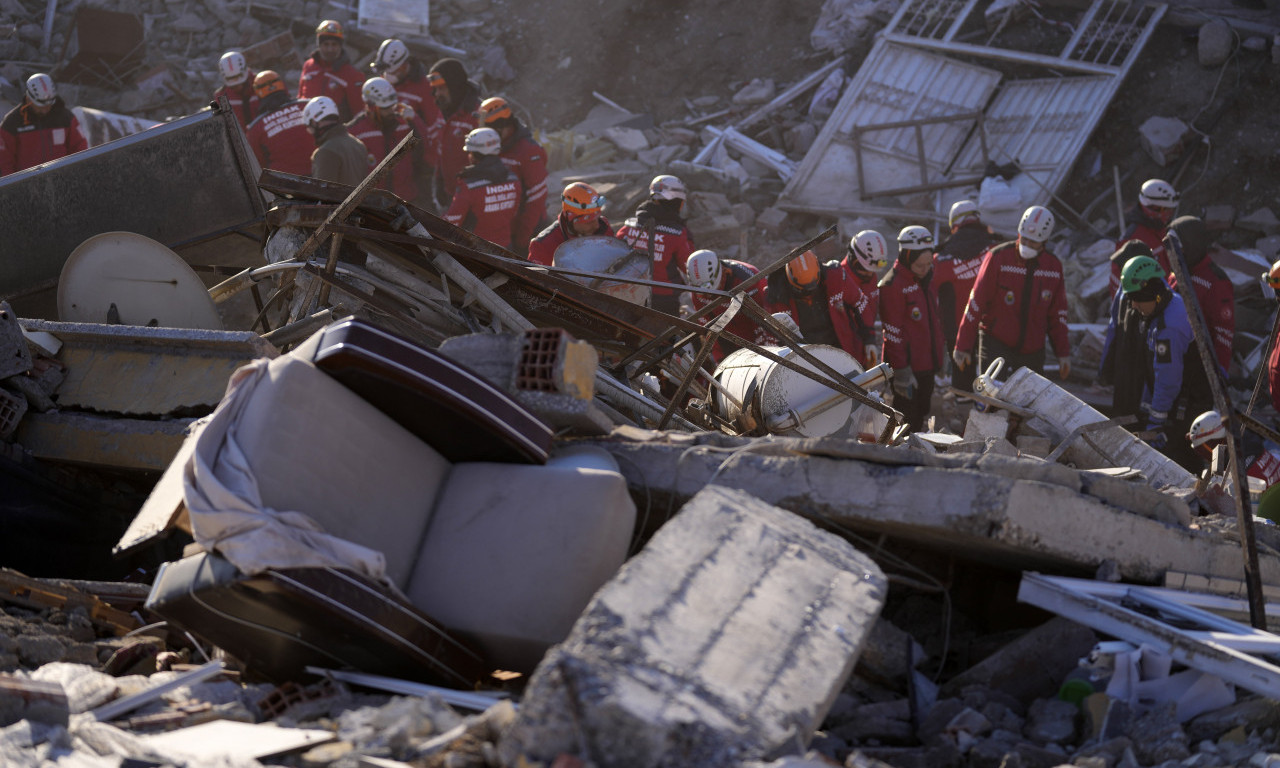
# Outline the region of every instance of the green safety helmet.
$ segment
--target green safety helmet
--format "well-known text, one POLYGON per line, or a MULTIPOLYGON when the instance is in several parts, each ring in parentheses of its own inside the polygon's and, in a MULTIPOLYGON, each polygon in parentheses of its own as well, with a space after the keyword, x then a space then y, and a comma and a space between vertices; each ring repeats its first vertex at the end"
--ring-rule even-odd
POLYGON ((1156 260, 1149 256, 1135 256, 1125 263, 1121 275, 1121 287, 1123 292, 1127 294, 1139 291, 1152 279, 1164 279, 1165 273, 1156 260))

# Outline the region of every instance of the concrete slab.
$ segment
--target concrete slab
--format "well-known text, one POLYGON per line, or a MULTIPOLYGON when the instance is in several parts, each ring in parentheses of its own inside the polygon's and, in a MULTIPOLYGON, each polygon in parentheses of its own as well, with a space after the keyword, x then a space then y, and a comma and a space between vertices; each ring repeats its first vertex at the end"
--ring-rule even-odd
POLYGON ((112 418, 88 414, 62 413, 27 413, 13 438, 37 458, 100 467, 161 472, 167 467, 182 445, 186 429, 193 419, 156 420, 112 418))
MULTIPOLYGON (((1187 514, 1186 504, 1176 497, 1130 482, 1118 490, 1119 479, 1094 477, 1062 465, 997 456, 939 455, 833 439, 807 440, 778 438, 762 442, 701 435, 666 444, 661 433, 618 429, 609 440, 590 442, 614 453, 637 498, 648 498, 653 509, 674 508, 711 481, 747 492, 773 505, 861 532, 883 533, 966 558, 1013 568, 1092 575, 1105 560, 1115 560, 1124 578, 1156 584, 1170 570, 1237 579, 1243 565, 1238 541, 1176 523, 1187 514)), ((1263 582, 1280 584, 1280 556, 1259 553, 1263 582)))
POLYGON ((177 412, 189 413, 191 409, 210 411, 220 402, 232 371, 258 357, 276 358, 278 350, 254 332, 159 328, 21 319, 21 325, 29 331, 47 332, 63 343, 57 359, 66 367, 66 377, 57 391, 58 407, 132 416, 163 416, 177 412))
POLYGON ((565 642, 551 650, 529 682, 518 717, 499 745, 506 765, 520 757, 549 763, 559 753, 581 754, 594 764, 628 767, 671 765, 738 766, 743 760, 768 759, 803 750, 848 676, 883 604, 887 582, 875 563, 840 539, 795 516, 734 490, 710 485, 696 496, 594 597, 565 642))

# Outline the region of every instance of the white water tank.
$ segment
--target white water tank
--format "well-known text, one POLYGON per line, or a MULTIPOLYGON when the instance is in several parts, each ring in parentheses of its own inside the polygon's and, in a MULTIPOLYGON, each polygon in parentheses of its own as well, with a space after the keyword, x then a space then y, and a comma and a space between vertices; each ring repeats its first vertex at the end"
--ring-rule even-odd
MULTIPOLYGON (((846 424, 855 404, 849 397, 748 349, 740 349, 728 355, 716 369, 715 378, 725 391, 715 391, 714 404, 719 415, 749 434, 774 434, 807 437, 820 437, 834 433, 846 424)), ((822 362, 851 379, 864 372, 853 357, 841 349, 824 345, 804 345, 805 350, 822 362)), ((764 347, 781 358, 793 359, 806 370, 817 370, 788 347, 764 347)))

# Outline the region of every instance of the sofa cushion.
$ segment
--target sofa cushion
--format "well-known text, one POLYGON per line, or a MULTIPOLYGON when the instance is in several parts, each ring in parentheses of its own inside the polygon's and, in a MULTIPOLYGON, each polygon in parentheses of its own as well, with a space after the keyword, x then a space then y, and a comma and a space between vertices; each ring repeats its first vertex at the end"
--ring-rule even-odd
POLYGON ((611 456, 603 451, 577 452, 538 466, 476 462, 456 464, 437 503, 407 590, 410 601, 456 633, 474 640, 493 663, 506 670, 531 671, 549 646, 565 638, 595 591, 614 575, 626 557, 635 522, 635 506, 611 456))
POLYGON ((304 512, 331 534, 384 553, 388 579, 405 588, 438 492, 450 473, 450 465, 439 453, 307 361, 285 356, 271 362, 267 380, 260 385, 236 425, 236 438, 254 470, 263 504, 275 510, 304 512))

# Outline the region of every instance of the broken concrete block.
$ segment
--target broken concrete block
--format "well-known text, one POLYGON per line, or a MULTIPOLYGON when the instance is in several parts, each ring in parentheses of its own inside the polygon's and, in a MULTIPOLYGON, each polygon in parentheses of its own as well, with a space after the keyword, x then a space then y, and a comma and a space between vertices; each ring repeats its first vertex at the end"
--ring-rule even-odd
POLYGON ((1272 235, 1256 240, 1255 247, 1268 261, 1274 261, 1280 253, 1280 236, 1276 235, 1272 235))
POLYGON ((1204 210, 1203 222, 1210 231, 1223 231, 1231 228, 1235 222, 1236 211, 1233 206, 1226 204, 1208 205, 1204 210))
POLYGON ((1078 660, 1089 653, 1099 640, 1092 630, 1060 617, 1055 617, 1019 638, 946 683, 941 691, 944 696, 973 684, 979 684, 1010 694, 1026 705, 1036 699, 1055 695, 1066 674, 1077 667, 1078 660))
POLYGON ((637 153, 650 147, 649 142, 642 130, 622 126, 612 126, 604 130, 602 134, 604 138, 612 143, 622 151, 637 153))
POLYGON ((1169 701, 1155 706, 1135 719, 1132 723, 1127 735, 1133 743, 1134 752, 1143 765, 1157 765, 1169 760, 1185 760, 1190 754, 1187 734, 1177 722, 1176 714, 1177 702, 1169 701))
POLYGON ((524 342, 523 334, 517 333, 491 334, 487 332, 451 337, 440 344, 439 352, 484 378, 492 384, 506 392, 514 391, 524 342))
POLYGON ((690 194, 690 207, 702 215, 712 216, 732 213, 733 205, 727 196, 722 193, 709 191, 705 192, 699 191, 690 194))
POLYGON ((904 688, 913 667, 908 662, 906 650, 914 645, 914 658, 919 662, 926 657, 924 650, 910 635, 884 618, 880 618, 875 624, 864 642, 858 661, 858 673, 877 683, 892 687, 904 688))
POLYGON ((1077 732, 1076 722, 1079 711, 1077 705, 1054 698, 1039 698, 1030 705, 1024 729, 1025 736, 1040 744, 1051 743, 1065 744, 1073 742, 1077 732))
POLYGON ((756 220, 756 226, 773 236, 780 236, 787 226, 789 214, 780 208, 770 207, 760 213, 756 220))
POLYGON ((756 78, 741 88, 732 98, 733 103, 737 105, 763 104, 774 98, 776 91, 775 82, 771 79, 764 79, 756 78))
MULTIPOLYGON (((756 214, 754 209, 749 203, 737 203, 732 206, 732 214, 737 220, 741 227, 749 227, 753 226, 756 220, 756 214)), ((1280 244, 1277 248, 1280 249, 1280 244)))
POLYGON ((549 762, 560 753, 589 754, 595 764, 621 766, 697 765, 727 766, 802 749, 822 720, 852 667, 883 603, 886 582, 877 565, 841 539, 745 493, 708 485, 596 594, 565 641, 550 651, 530 680, 519 715, 498 746, 505 763, 513 765, 518 757, 549 762))
POLYGON ((1260 233, 1270 236, 1280 234, 1280 221, 1270 209, 1265 207, 1239 218, 1235 222, 1236 227, 1260 233))
POLYGON ((1202 714, 1189 721, 1185 726, 1187 736, 1191 741, 1216 740, 1232 729, 1243 725, 1252 731, 1280 727, 1280 703, 1269 699, 1259 697, 1244 700, 1232 705, 1202 714))
POLYGON ((1028 435, 1018 435, 1016 444, 1019 454, 1043 459, 1050 453, 1052 444, 1049 438, 1045 437, 1028 435))
POLYGON ((1009 429, 1009 415, 1007 411, 1001 410, 983 412, 975 409, 970 411, 963 436, 966 441, 985 441, 991 438, 1005 439, 1009 429))
POLYGON ((70 717, 66 696, 61 686, 55 683, 37 681, 4 674, 0 674, 0 728, 24 720, 66 726, 70 717))
POLYGON ((817 135, 817 127, 810 122, 801 122, 788 129, 784 135, 784 145, 788 153, 793 156, 802 156, 812 147, 817 135))
POLYGON ((1201 66, 1208 68, 1214 68, 1222 65, 1231 54, 1234 47, 1235 34, 1228 22, 1220 18, 1215 18, 1200 27, 1197 40, 1197 54, 1201 66))
POLYGON ((1139 140, 1145 151, 1161 166, 1169 165, 1181 154, 1184 140, 1190 128, 1180 119, 1157 116, 1151 116, 1140 127, 1139 140))
POLYGON ((0 302, 0 380, 29 371, 34 365, 28 342, 19 323, 16 314, 7 302, 0 302))

